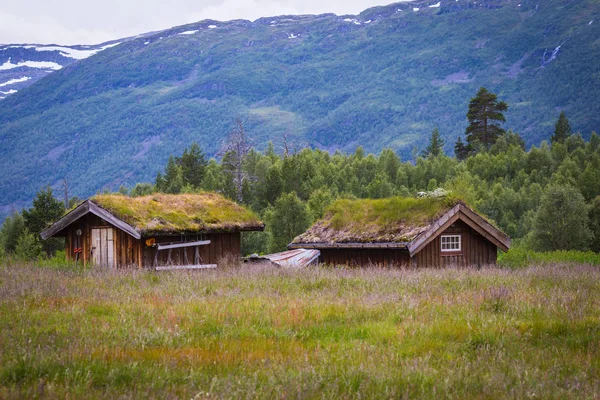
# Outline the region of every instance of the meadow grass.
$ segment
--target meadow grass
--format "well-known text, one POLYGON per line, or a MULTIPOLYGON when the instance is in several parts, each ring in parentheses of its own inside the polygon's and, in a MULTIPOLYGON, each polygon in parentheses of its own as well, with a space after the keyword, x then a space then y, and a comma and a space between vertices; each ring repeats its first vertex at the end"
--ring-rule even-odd
POLYGON ((544 265, 515 270, 497 268, 424 270, 319 268, 290 270, 261 265, 234 267, 214 271, 162 273, 127 270, 69 270, 18 264, 0 266, 0 398, 416 398, 600 398, 600 269, 589 265, 544 265))

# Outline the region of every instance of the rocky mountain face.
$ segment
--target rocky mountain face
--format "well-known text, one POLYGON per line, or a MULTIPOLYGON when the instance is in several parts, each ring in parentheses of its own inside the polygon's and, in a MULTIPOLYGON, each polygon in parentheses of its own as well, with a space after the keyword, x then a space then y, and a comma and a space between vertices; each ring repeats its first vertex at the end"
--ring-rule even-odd
POLYGON ((85 59, 73 59, 106 46, 51 49, 4 46, 0 58, 0 77, 0 92, 18 91, 0 101, 0 156, 3 172, 0 181, 0 207, 5 211, 26 205, 42 185, 58 186, 67 178, 73 195, 84 197, 97 191, 152 180, 169 158, 196 140, 208 155, 216 155, 237 117, 242 119, 255 147, 264 148, 270 139, 279 145, 284 134, 293 143, 331 150, 353 151, 359 145, 376 152, 388 146, 407 160, 416 147, 422 149, 435 126, 446 140, 446 151, 451 152, 454 141, 465 130, 468 101, 483 85, 509 104, 506 126, 520 133, 530 146, 548 138, 560 111, 564 109, 575 131, 587 137, 600 126, 600 8, 597 1, 529 0, 419 0, 368 9, 358 15, 277 16, 251 21, 203 21, 129 39, 85 59), (32 72, 31 68, 45 77, 29 87, 24 86, 35 79, 32 72))

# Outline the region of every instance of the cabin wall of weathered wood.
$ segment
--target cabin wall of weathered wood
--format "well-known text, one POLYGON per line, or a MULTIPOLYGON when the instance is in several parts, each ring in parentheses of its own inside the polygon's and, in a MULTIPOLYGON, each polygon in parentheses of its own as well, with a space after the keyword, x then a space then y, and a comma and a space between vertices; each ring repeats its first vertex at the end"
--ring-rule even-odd
POLYGON ((91 230, 95 228, 113 228, 114 237, 114 252, 115 266, 119 268, 128 267, 137 267, 141 265, 142 247, 143 242, 124 232, 98 217, 92 214, 87 214, 70 225, 65 229, 66 243, 66 256, 68 260, 73 261, 76 259, 77 237, 76 233, 79 228, 83 232, 80 238, 79 246, 82 250, 78 259, 86 265, 91 261, 92 255, 91 230))
POLYGON ((321 252, 320 262, 331 265, 366 266, 378 266, 382 267, 407 266, 410 261, 408 251, 400 249, 372 249, 356 248, 354 249, 319 249, 321 252))
MULTIPOLYGON (((201 240, 210 240, 211 244, 198 246, 200 260, 200 264, 219 264, 222 259, 228 257, 238 260, 241 258, 241 236, 239 232, 233 233, 224 233, 198 234, 175 236, 151 236, 142 238, 142 252, 143 256, 142 265, 146 268, 152 268, 154 265, 154 260, 156 252, 156 247, 145 245, 146 239, 153 238, 157 244, 168 244, 184 242, 189 242, 201 240)), ((195 247, 171 249, 171 260, 174 265, 181 265, 194 264, 195 258, 195 247), (186 260, 186 252, 187 254, 187 263, 186 260)), ((169 250, 160 250, 158 260, 158 265, 163 267, 167 262, 169 250)))
POLYGON ((478 267, 486 265, 495 264, 497 259, 497 247, 492 243, 484 238, 462 221, 458 220, 435 238, 418 253, 413 256, 415 265, 419 267, 469 266, 474 266, 478 267), (458 252, 441 252, 441 236, 445 234, 461 234, 461 250, 458 252))

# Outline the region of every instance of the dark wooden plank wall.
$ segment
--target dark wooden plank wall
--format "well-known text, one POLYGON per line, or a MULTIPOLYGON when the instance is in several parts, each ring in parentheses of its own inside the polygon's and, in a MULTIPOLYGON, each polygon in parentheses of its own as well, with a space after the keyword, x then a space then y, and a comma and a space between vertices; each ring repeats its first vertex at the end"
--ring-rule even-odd
POLYGON ((484 238, 466 224, 459 220, 439 235, 416 255, 414 255, 415 261, 413 265, 420 267, 468 266, 482 266, 496 263, 497 255, 497 250, 496 246, 484 238), (444 254, 441 250, 441 235, 446 234, 461 234, 461 250, 458 254, 452 253, 444 254))
POLYGON ((320 249, 321 253, 321 262, 331 265, 366 266, 376 266, 387 267, 408 265, 411 260, 407 251, 399 249, 320 249))
POLYGON ((120 268, 127 267, 137 267, 140 265, 141 251, 141 241, 116 228, 100 218, 92 214, 87 214, 70 225, 66 231, 66 251, 67 259, 71 260, 75 260, 75 249, 76 233, 77 229, 81 229, 82 233, 80 241, 80 247, 82 247, 82 251, 79 255, 79 259, 86 264, 91 261, 91 229, 96 228, 110 227, 113 228, 113 233, 115 254, 114 254, 116 266, 120 268))
POLYGON ((141 263, 139 258, 141 254, 140 248, 142 244, 142 242, 123 231, 117 228, 114 228, 115 240, 115 253, 116 251, 115 259, 118 267, 141 267, 141 263))
MULTIPOLYGON (((204 234, 180 236, 152 236, 157 243, 165 244, 186 242, 201 240, 211 240, 211 244, 199 247, 199 253, 202 264, 219 264, 222 258, 229 256, 240 259, 241 255, 241 237, 239 232, 235 233, 226 233, 204 234)), ((185 252, 187 252, 187 260, 189 264, 193 264, 195 256, 195 247, 189 247, 183 248, 172 249, 171 254, 171 259, 175 265, 185 265, 185 252)), ((148 247, 145 243, 146 237, 142 238, 143 256, 143 267, 152 268, 156 251, 156 247, 148 247)), ((158 265, 165 265, 168 258, 168 250, 162 250, 159 252, 158 265)))

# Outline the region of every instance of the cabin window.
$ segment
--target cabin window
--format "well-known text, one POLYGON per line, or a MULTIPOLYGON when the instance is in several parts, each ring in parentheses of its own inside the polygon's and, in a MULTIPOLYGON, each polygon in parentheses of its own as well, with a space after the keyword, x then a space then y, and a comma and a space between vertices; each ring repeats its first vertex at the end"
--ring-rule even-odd
POLYGON ((454 252, 461 251, 461 235, 441 235, 441 252, 454 252))

